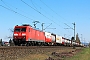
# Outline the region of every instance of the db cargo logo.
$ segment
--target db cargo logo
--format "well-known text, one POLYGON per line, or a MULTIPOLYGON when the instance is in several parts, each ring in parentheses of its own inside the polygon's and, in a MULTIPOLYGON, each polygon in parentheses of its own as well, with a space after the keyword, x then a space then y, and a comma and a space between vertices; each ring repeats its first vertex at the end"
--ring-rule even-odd
POLYGON ((59 40, 59 38, 56 38, 56 40, 59 40))

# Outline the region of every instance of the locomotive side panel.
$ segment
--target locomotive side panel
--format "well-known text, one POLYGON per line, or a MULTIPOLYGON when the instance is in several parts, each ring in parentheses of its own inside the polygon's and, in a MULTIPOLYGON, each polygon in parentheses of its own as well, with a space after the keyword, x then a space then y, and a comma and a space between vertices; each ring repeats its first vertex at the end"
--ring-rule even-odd
POLYGON ((35 36, 36 32, 33 28, 31 32, 32 39, 30 40, 35 40, 35 36))
POLYGON ((39 35, 40 39, 41 40, 44 42, 45 42, 45 36, 44 32, 40 31, 40 37, 39 35))
POLYGON ((38 30, 34 30, 36 31, 35 38, 38 42, 40 40, 39 35, 40 37, 40 32, 38 30))
POLYGON ((26 41, 30 41, 28 40, 32 38, 31 33, 32 30, 31 27, 27 27, 26 32, 26 41))

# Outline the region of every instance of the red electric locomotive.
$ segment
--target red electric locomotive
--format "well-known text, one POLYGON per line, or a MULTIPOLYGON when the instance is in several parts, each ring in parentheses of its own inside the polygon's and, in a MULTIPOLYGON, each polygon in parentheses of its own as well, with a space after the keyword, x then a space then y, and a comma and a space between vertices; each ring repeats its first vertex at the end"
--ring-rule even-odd
POLYGON ((48 35, 47 37, 47 34, 45 32, 32 28, 32 26, 25 24, 21 26, 16 25, 18 26, 15 26, 14 31, 13 38, 13 42, 14 40, 15 45, 19 45, 23 44, 28 45, 42 45, 47 44, 51 42, 51 36, 48 35))

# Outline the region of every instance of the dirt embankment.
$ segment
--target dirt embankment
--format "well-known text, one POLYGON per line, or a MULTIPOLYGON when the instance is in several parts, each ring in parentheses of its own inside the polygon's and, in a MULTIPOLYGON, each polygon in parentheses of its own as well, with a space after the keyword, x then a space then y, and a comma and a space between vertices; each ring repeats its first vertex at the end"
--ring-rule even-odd
POLYGON ((51 53, 52 57, 48 57, 47 59, 44 60, 66 60, 64 58, 68 57, 72 57, 73 56, 77 53, 81 51, 81 49, 75 49, 77 50, 73 50, 69 52, 60 52, 62 53, 58 52, 53 52, 51 53))
POLYGON ((28 48, 0 48, 0 60, 59 60, 64 58, 65 57, 69 57, 74 55, 78 50, 79 49, 81 48, 76 49, 72 49, 72 47, 51 47, 47 48, 49 47, 41 48, 37 47, 39 48, 32 48, 26 47, 28 48))

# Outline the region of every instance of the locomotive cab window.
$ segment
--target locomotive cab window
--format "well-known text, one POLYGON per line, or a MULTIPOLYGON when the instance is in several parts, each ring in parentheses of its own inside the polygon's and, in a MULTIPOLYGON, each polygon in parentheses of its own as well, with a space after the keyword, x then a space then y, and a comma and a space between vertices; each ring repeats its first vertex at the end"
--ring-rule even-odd
POLYGON ((16 32, 20 32, 20 28, 15 28, 14 32, 15 31, 16 32))
POLYGON ((15 30, 13 31, 18 32, 26 32, 26 28, 15 28, 15 30))
POLYGON ((22 33, 23 32, 26 32, 26 28, 21 28, 22 33))

